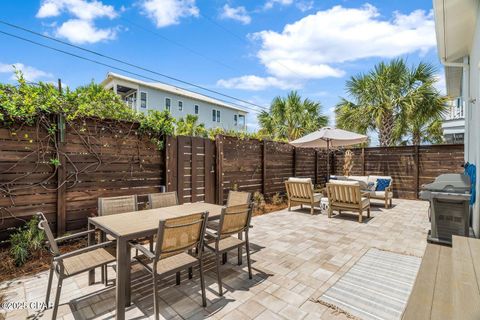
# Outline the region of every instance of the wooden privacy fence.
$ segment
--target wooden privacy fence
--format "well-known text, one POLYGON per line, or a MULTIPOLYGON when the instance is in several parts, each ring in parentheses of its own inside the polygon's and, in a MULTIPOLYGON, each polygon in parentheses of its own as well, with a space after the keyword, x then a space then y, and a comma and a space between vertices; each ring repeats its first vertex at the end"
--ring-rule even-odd
MULTIPOLYGON (((87 217, 97 215, 97 198, 133 194, 139 195, 142 207, 146 194, 160 191, 164 184, 168 191, 177 191, 181 203, 199 201, 222 203, 226 200, 229 190, 237 190, 264 193, 267 197, 279 192, 284 192, 284 181, 290 176, 309 177, 317 184, 324 184, 326 177, 327 156, 324 150, 297 148, 285 143, 218 136, 215 141, 197 137, 167 137, 164 150, 159 150, 155 144, 137 132, 138 123, 87 119, 67 123, 65 128, 55 135, 39 125, 0 128, 0 240, 5 240, 12 228, 20 225, 38 211, 44 212, 55 230, 60 234, 86 227, 87 217)), ((352 175, 393 175, 395 197, 415 199, 422 184, 432 181, 439 174, 449 172, 462 172, 463 145, 439 145, 380 148, 351 149, 354 153, 352 175)), ((337 151, 330 154, 331 173, 342 174, 344 152, 337 151)))

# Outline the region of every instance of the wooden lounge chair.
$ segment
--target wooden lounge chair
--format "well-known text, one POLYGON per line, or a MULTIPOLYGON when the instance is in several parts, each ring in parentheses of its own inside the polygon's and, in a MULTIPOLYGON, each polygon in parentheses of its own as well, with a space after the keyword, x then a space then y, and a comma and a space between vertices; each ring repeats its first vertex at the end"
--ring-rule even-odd
POLYGON ((150 194, 148 196, 148 207, 151 209, 166 207, 178 205, 178 199, 177 194, 175 191, 173 192, 158 193, 150 194))
POLYGON ((327 194, 329 202, 329 206, 328 217, 331 218, 333 210, 337 210, 341 215, 342 210, 358 212, 359 216, 359 222, 362 222, 363 216, 363 212, 367 210, 367 217, 370 217, 370 199, 368 193, 362 193, 360 189, 360 184, 356 181, 339 181, 331 180, 326 186, 327 194))
POLYGON ((55 239, 47 221, 43 213, 36 213, 40 220, 39 224, 39 228, 45 231, 49 247, 53 257, 50 269, 48 281, 45 305, 48 306, 49 302, 53 278, 53 274, 56 273, 58 277, 57 287, 52 315, 52 319, 56 319, 61 291, 64 279, 85 272, 89 271, 115 261, 116 257, 109 252, 106 248, 112 244, 112 242, 105 242, 79 249, 63 254, 60 253, 58 246, 61 242, 90 234, 95 232, 95 230, 85 231, 55 239))
POLYGON ((130 244, 139 251, 144 254, 136 257, 136 258, 152 276, 154 295, 154 306, 155 320, 159 319, 159 307, 158 284, 161 279, 185 269, 198 265, 200 274, 200 280, 202 295, 202 305, 206 307, 206 296, 203 269, 202 255, 203 242, 208 216, 208 212, 204 212, 181 217, 160 221, 157 236, 157 240, 154 252, 151 251, 139 244, 135 243, 130 244), (196 255, 191 255, 192 249, 195 249, 196 255))
POLYGON ((289 178, 285 183, 287 193, 288 201, 288 210, 291 211, 292 205, 296 205, 300 204, 303 209, 303 204, 310 205, 310 213, 313 214, 315 206, 319 207, 322 196, 322 193, 314 193, 314 188, 310 178, 289 178))
POLYGON ((252 279, 249 242, 248 234, 252 213, 252 204, 241 204, 243 205, 232 206, 223 208, 217 230, 206 230, 207 240, 205 247, 214 252, 216 256, 216 265, 219 290, 219 295, 223 296, 222 283, 220 269, 220 259, 229 251, 239 248, 238 264, 241 265, 241 248, 245 245, 246 250, 249 278, 252 279), (232 235, 241 234, 238 238, 232 235))

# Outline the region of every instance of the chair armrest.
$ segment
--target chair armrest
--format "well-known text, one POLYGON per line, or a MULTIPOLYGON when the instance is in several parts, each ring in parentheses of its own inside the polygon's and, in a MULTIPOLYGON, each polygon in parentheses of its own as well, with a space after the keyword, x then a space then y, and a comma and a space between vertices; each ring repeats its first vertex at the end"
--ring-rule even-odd
POLYGON ((362 190, 361 195, 362 196, 366 196, 364 197, 370 198, 370 193, 368 192, 363 192, 362 190))
POLYGON ((53 258, 53 261, 59 261, 85 253, 91 251, 111 245, 114 242, 110 241, 107 241, 109 242, 105 242, 90 246, 79 249, 60 255, 53 258))
POLYGON ((57 243, 72 239, 90 234, 91 233, 93 233, 97 230, 94 229, 90 230, 84 231, 69 235, 61 237, 56 238, 55 241, 57 243))
POLYGON ((134 243, 130 242, 129 245, 134 248, 138 250, 144 254, 145 256, 151 260, 152 260, 155 258, 155 254, 140 244, 138 243, 134 243))

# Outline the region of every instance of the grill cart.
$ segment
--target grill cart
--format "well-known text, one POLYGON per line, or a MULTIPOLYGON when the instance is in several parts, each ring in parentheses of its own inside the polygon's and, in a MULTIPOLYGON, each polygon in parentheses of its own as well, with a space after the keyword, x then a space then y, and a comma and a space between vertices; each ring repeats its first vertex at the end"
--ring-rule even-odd
POLYGON ((470 194, 470 182, 468 176, 461 174, 442 174, 437 177, 434 182, 422 185, 422 190, 419 194, 420 199, 426 200, 430 200, 429 216, 430 214, 431 229, 427 241, 452 245, 452 235, 469 236, 470 232, 469 206, 470 194))

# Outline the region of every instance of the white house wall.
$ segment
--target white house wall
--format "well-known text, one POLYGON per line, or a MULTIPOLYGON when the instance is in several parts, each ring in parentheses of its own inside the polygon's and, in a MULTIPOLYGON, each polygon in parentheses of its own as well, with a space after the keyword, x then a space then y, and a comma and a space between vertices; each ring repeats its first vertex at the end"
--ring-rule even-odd
MULTIPOLYGON (((469 69, 465 76, 470 80, 462 83, 469 83, 469 86, 464 86, 463 91, 463 96, 466 102, 466 124, 465 157, 467 161, 476 165, 477 169, 476 194, 476 202, 473 208, 472 214, 473 226, 476 236, 480 237, 480 178, 478 174, 480 170, 480 84, 480 19, 477 19, 472 49, 470 54, 469 69)), ((477 16, 480 17, 480 7, 477 11, 477 16)))
POLYGON ((194 106, 199 105, 198 122, 200 123, 204 123, 207 128, 215 128, 220 127, 229 130, 245 130, 240 125, 235 126, 234 119, 234 115, 246 115, 246 113, 236 110, 193 99, 187 97, 169 93, 152 88, 140 85, 137 97, 138 103, 138 111, 146 112, 149 110, 157 110, 161 111, 166 109, 165 104, 165 98, 171 98, 171 107, 170 111, 173 117, 177 119, 184 117, 188 114, 195 114, 194 106), (147 92, 147 109, 140 108, 140 92, 147 92), (221 122, 213 122, 212 110, 220 110, 221 116, 221 122), (178 101, 183 101, 183 110, 179 112, 178 101))

